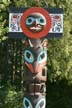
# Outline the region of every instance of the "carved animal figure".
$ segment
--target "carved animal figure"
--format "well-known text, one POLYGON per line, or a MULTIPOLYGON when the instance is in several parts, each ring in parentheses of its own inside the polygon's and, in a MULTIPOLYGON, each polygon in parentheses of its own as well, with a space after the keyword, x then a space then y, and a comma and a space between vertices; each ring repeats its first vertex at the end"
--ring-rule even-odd
POLYGON ((25 46, 24 54, 25 66, 26 68, 24 74, 24 101, 23 99, 24 108, 45 108, 46 102, 45 96, 46 88, 46 83, 45 85, 47 74, 47 69, 46 65, 47 59, 47 41, 45 38, 44 40, 38 39, 39 40, 33 39, 29 39, 25 42, 26 48, 25 46))

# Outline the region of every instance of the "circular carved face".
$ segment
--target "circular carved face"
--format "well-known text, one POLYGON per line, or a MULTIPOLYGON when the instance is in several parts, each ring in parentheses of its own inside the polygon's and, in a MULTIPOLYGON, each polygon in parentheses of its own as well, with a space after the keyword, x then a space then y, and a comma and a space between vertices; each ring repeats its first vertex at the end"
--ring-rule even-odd
POLYGON ((23 32, 26 36, 30 38, 37 39, 41 38, 47 35, 50 30, 51 26, 51 22, 52 24, 51 19, 51 18, 48 12, 48 11, 45 10, 45 9, 38 7, 34 7, 30 8, 25 11, 24 12, 21 18, 20 23, 21 28, 23 32))
POLYGON ((42 14, 38 13, 33 13, 29 15, 26 20, 26 26, 30 31, 35 32, 39 32, 43 30, 45 28, 46 24, 46 20, 44 16, 42 14))

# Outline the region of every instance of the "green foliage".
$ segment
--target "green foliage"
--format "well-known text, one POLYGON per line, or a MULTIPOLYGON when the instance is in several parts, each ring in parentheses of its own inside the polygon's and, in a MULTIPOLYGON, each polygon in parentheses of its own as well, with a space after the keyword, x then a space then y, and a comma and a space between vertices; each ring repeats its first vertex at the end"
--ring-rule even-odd
POLYGON ((3 108, 20 108, 21 107, 22 108, 23 104, 23 95, 22 91, 16 92, 15 88, 13 86, 7 85, 9 86, 0 88, 0 107, 3 108))
POLYGON ((10 0, 1 0, 0 5, 0 40, 5 39, 6 39, 6 38, 8 31, 8 13, 10 2, 10 0))

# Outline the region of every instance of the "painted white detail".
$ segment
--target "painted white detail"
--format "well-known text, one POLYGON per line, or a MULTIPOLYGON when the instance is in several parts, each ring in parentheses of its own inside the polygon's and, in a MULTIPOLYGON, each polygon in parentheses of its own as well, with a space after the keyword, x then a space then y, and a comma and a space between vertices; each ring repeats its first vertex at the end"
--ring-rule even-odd
POLYGON ((46 102, 45 98, 41 98, 43 99, 39 99, 41 100, 37 102, 39 103, 37 103, 35 108, 45 108, 46 104, 46 102), (40 107, 41 102, 43 102, 43 105, 40 107))
MULTIPOLYGON (((52 26, 49 32, 50 33, 63 33, 63 14, 50 14, 52 21, 52 26)), ((10 13, 9 16, 9 32, 23 32, 20 26, 20 20, 23 13, 10 13)), ((36 30, 40 29, 38 26, 38 28, 33 27, 33 28, 30 29, 38 29, 36 30)))
POLYGON ((52 26, 49 32, 50 33, 63 33, 63 14, 50 14, 52 21, 52 26))
POLYGON ((20 21, 22 14, 23 13, 10 13, 9 16, 9 32, 22 32, 22 30, 20 26, 20 21))
POLYGON ((29 99, 25 97, 24 98, 23 102, 24 108, 33 108, 31 103, 29 99), (26 105, 26 101, 28 104, 29 105, 26 105))

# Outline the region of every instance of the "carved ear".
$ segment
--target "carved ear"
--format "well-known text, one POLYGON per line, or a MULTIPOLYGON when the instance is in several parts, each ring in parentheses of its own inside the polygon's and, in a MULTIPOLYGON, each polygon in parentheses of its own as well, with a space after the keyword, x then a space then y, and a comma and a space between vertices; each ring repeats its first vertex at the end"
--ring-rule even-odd
POLYGON ((33 47, 33 45, 30 39, 28 40, 30 47, 33 47))
POLYGON ((26 40, 23 40, 22 42, 25 46, 30 45, 28 46, 33 47, 33 45, 30 39, 26 40))
POLYGON ((42 46, 45 47, 49 46, 48 45, 48 40, 46 39, 45 38, 42 42, 42 46))
POLYGON ((26 47, 28 44, 28 42, 26 40, 22 40, 22 42, 26 47))

